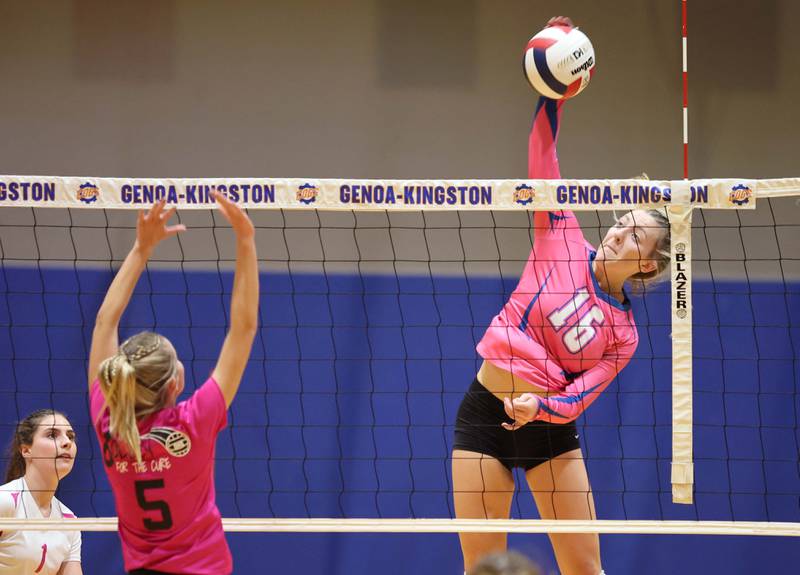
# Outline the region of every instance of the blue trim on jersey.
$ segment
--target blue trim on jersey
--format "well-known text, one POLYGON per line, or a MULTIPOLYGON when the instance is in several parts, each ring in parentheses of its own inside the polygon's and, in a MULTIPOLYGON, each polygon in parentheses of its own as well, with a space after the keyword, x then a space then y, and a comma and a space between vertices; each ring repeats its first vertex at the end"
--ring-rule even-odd
POLYGON ((570 383, 575 379, 583 374, 587 370, 585 370, 578 372, 570 372, 562 369, 561 373, 565 378, 570 383))
POLYGON ((565 404, 574 404, 583 400, 585 396, 593 391, 602 385, 604 385, 601 383, 573 397, 564 397, 550 396, 539 401, 539 408, 552 416, 555 416, 566 419, 568 417, 550 408, 544 403, 545 399, 554 401, 565 404))
POLYGON ((552 416, 556 416, 561 418, 565 418, 567 417, 549 408, 544 402, 545 401, 540 401, 539 404, 539 409, 543 411, 552 416))
POLYGON ((531 300, 525 310, 518 328, 520 331, 525 332, 528 326, 528 317, 531 310, 534 304, 542 292, 555 266, 553 266, 548 272, 545 278, 538 291, 531 300))
MULTIPOLYGON (((569 219, 570 216, 565 215, 559 215, 553 212, 548 212, 550 228, 552 232, 555 228, 555 223, 560 220, 564 220, 569 219)), ((563 214, 563 210, 562 213, 563 214)))
POLYGON ((547 115, 551 132, 554 142, 556 141, 558 130, 558 101, 542 96, 538 100, 534 116, 534 125, 542 107, 545 106, 545 112, 547 115))
POLYGON ((585 396, 604 384, 600 383, 593 387, 575 396, 571 397, 563 397, 553 396, 546 398, 561 403, 570 404, 574 404, 582 401, 585 396))
POLYGON ((610 296, 600 287, 594 272, 592 264, 596 256, 596 251, 589 251, 589 256, 588 261, 589 271, 597 297, 599 297, 614 307, 623 311, 628 311, 631 307, 631 303, 627 293, 624 287, 622 289, 624 297, 624 300, 621 304, 617 299, 610 296))
POLYGON ((558 113, 558 101, 551 99, 546 99, 545 108, 548 118, 550 122, 551 131, 553 138, 554 144, 557 137, 559 124, 558 113))
POLYGON ((534 119, 534 124, 539 112, 543 105, 545 105, 548 100, 545 96, 540 96, 537 102, 537 103, 533 117, 534 119))

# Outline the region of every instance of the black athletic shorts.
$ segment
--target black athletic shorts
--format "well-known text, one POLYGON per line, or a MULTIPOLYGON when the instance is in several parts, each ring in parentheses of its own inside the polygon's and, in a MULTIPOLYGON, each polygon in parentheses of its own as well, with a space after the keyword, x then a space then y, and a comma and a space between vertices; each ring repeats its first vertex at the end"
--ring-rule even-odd
POLYGON ((564 453, 580 448, 579 436, 574 422, 563 424, 555 424, 539 421, 533 421, 514 431, 509 431, 500 426, 502 422, 513 422, 507 416, 502 402, 475 379, 466 393, 457 413, 453 449, 464 450, 488 455, 497 459, 510 470, 518 466, 527 471, 564 453))

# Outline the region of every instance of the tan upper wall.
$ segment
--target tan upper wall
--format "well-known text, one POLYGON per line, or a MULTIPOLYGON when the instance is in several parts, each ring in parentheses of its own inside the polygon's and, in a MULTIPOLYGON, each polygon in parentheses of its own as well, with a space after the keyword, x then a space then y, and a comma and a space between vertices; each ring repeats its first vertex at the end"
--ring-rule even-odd
MULTIPOLYGON (((681 176, 680 1, 593 1, 444 0, 425 2, 298 0, 291 2, 231 2, 150 0, 128 3, 92 1, 0 1, 2 89, 0 93, 0 173, 17 173, 144 176, 517 177, 525 173, 526 135, 536 97, 521 74, 521 54, 525 41, 554 13, 568 13, 592 37, 597 53, 598 69, 591 86, 566 109, 560 150, 564 175, 576 177, 626 177, 644 171, 659 179, 681 176)), ((690 7, 691 175, 773 177, 799 174, 794 145, 800 112, 795 104, 800 82, 790 24, 800 18, 800 5, 790 0, 761 0, 756 8, 721 0, 705 0, 690 7)))
MULTIPOLYGON (((522 75, 521 56, 526 41, 554 14, 569 14, 593 40, 598 64, 592 84, 565 111, 559 150, 563 176, 579 178, 631 177, 644 171, 656 179, 676 179, 682 176, 680 0, 527 0, 431 0, 427 2, 376 0, 213 1, 140 0, 136 2, 0 0, 0 71, 0 173, 148 177, 182 177, 517 178, 525 174, 527 135, 536 97, 522 75)), ((690 2, 690 177, 799 177, 798 146, 800 76, 792 23, 800 21, 800 3, 788 0, 736 3, 729 0, 690 2)), ((696 217, 695 270, 703 276, 709 266, 700 260, 715 259, 722 276, 745 276, 744 263, 726 264, 727 259, 756 258, 767 257, 769 269, 753 272, 760 277, 800 277, 800 266, 794 260, 777 263, 778 246, 784 258, 800 244, 800 225, 771 229, 771 222, 800 224, 800 202, 788 200, 760 207, 759 214, 715 213, 696 217), (743 243, 740 222, 770 225, 743 243)), ((508 244, 517 274, 530 246, 524 234, 508 244)), ((600 239, 597 215, 580 215, 591 242, 600 239)), ((3 221, 23 223, 28 215, 7 212, 3 221)))

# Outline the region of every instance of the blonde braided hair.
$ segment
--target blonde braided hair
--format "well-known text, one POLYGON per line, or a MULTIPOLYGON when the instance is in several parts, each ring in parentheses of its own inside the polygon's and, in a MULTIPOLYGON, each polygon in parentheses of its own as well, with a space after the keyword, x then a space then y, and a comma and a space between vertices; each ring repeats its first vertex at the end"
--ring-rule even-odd
POLYGON ((175 375, 177 366, 177 358, 172 348, 161 335, 151 332, 142 332, 129 338, 121 345, 117 354, 103 361, 99 368, 99 376, 100 386, 110 413, 109 431, 112 436, 130 448, 138 462, 142 461, 140 439, 137 422, 143 418, 163 408, 166 403, 168 383, 175 375))

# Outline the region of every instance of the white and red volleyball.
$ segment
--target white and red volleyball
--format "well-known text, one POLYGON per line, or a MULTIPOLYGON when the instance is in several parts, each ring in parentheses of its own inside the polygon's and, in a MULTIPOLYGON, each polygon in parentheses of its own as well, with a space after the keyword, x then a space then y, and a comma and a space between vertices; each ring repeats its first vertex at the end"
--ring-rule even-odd
POLYGON ((553 99, 564 99, 573 97, 579 93, 588 85, 595 66, 595 56, 593 47, 588 37, 577 28, 557 25, 548 27, 538 33, 528 42, 523 61, 526 77, 535 90, 544 96, 553 99))

